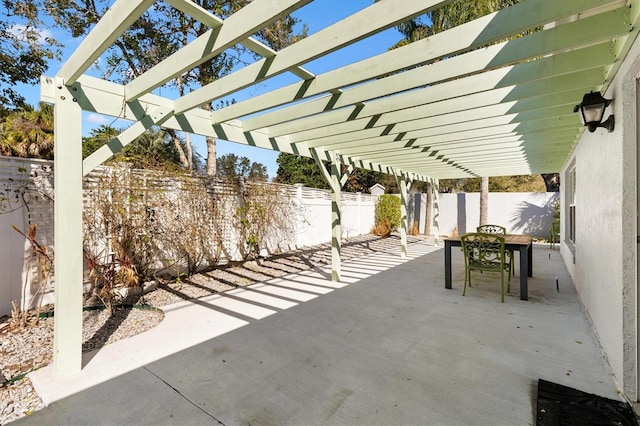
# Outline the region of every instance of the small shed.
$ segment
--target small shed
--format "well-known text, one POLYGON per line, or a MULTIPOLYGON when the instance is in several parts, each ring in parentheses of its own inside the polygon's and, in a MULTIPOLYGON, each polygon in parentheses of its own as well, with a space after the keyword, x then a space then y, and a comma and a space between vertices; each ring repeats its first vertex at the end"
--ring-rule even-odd
POLYGON ((379 196, 385 193, 385 187, 382 185, 378 183, 376 183, 376 184, 371 187, 370 186, 370 191, 371 195, 379 196))

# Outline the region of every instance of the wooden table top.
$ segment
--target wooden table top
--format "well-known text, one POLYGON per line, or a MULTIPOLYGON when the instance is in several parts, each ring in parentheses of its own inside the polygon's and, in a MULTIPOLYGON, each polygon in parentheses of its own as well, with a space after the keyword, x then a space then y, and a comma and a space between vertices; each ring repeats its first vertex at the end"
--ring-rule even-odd
MULTIPOLYGON (((507 234, 503 235, 497 234, 505 237, 505 243, 511 244, 528 245, 532 243, 532 236, 525 234, 507 234)), ((452 236, 448 237, 444 237, 443 240, 456 241, 461 241, 460 236, 452 236)))

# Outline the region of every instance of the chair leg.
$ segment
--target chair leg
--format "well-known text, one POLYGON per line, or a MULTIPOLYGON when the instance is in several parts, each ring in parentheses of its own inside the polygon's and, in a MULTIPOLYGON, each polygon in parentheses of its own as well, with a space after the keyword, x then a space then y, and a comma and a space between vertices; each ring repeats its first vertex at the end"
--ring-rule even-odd
POLYGON ((504 271, 501 271, 501 302, 504 303, 504 271))
POLYGON ((465 296, 466 292, 467 280, 468 271, 465 271, 465 275, 463 289, 462 295, 465 296))

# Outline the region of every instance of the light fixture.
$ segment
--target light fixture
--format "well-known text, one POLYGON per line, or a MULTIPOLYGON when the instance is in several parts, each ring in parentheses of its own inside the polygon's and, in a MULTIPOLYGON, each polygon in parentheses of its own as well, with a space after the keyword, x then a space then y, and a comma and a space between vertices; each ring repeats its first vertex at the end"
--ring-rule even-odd
POLYGON ((600 92, 594 92, 592 91, 584 95, 582 102, 574 107, 574 113, 579 111, 583 124, 587 127, 590 132, 594 132, 599 127, 607 128, 608 132, 613 132, 615 123, 614 115, 610 115, 606 121, 602 122, 602 121, 606 107, 611 104, 612 100, 603 98, 600 92))

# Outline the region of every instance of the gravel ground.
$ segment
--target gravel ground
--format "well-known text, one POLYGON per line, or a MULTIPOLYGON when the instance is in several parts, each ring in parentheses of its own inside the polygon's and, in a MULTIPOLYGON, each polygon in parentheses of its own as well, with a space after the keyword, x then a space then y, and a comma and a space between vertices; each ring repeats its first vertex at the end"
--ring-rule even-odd
MULTIPOLYGON (((95 350, 113 342, 141 333, 157 325, 163 319, 162 306, 205 296, 330 263, 330 244, 325 244, 257 260, 224 265, 197 274, 186 280, 174 281, 161 280, 157 289, 143 296, 137 303, 160 309, 141 309, 130 307, 119 307, 110 314, 105 310, 92 310, 83 312, 83 351, 95 350)), ((10 318, 4 316, 0 321, 0 408, 0 426, 45 407, 25 373, 44 367, 52 362, 53 346, 53 317, 40 319, 37 325, 20 329, 10 325, 10 318)), ((386 238, 364 235, 343 242, 341 253, 343 259, 365 256, 377 252, 399 249, 399 238, 396 234, 386 238)), ((409 236, 409 243, 423 238, 409 236)))

